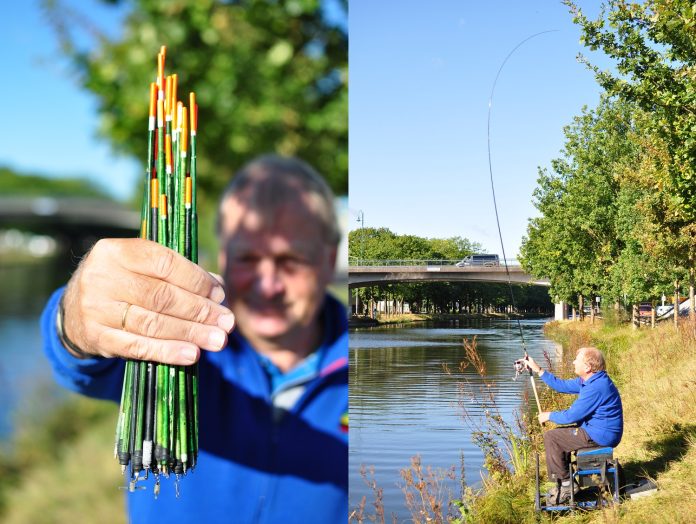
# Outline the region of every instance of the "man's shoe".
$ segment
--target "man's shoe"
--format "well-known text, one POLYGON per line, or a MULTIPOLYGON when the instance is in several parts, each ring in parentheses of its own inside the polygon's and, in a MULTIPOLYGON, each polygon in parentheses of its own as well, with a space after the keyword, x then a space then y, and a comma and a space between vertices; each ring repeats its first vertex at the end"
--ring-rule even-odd
POLYGON ((561 481, 559 497, 559 502, 562 503, 569 501, 571 497, 571 490, 573 496, 577 495, 580 489, 577 483, 574 480, 569 479, 561 481))
POLYGON ((560 485, 557 485, 550 489, 546 496, 547 504, 549 506, 554 506, 562 504, 569 501, 571 497, 571 489, 574 496, 579 492, 579 487, 576 482, 569 479, 567 479, 560 482, 560 485))
POLYGON ((549 490, 546 495, 546 506, 557 506, 559 503, 559 493, 560 489, 558 485, 556 485, 549 490))

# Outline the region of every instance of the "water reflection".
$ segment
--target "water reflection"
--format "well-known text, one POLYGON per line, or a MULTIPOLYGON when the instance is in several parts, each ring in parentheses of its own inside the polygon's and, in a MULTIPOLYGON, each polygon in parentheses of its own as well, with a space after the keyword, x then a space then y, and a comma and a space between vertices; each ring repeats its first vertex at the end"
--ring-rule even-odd
POLYGON ((66 282, 73 267, 62 259, 49 258, 29 258, 17 260, 0 260, 0 335, 0 401, 0 440, 7 438, 12 432, 13 421, 20 415, 19 410, 25 407, 24 402, 38 386, 50 388, 50 395, 59 395, 59 388, 53 384, 47 360, 43 356, 39 320, 40 314, 51 292, 60 285, 66 282))
MULTIPOLYGON (((460 453, 464 455, 465 479, 470 486, 481 482, 482 452, 471 441, 472 424, 481 423, 492 396, 506 422, 513 423, 515 410, 527 407, 521 404, 525 390, 531 387, 528 380, 513 381, 513 362, 523 354, 517 322, 485 319, 477 320, 357 329, 350 334, 350 506, 355 509, 364 495, 369 505, 375 498, 359 474, 361 465, 374 466, 376 483, 383 489, 386 515, 396 514, 400 522, 410 518, 405 506, 399 471, 408 466, 412 455, 421 454, 423 466, 446 469, 454 467, 459 471, 460 453), (479 352, 486 363, 488 388, 472 367, 460 370, 460 362, 465 359, 462 338, 476 336, 479 352)), ((521 321, 528 352, 536 359, 541 359, 545 350, 555 359, 558 346, 543 336, 543 321, 521 321)), ((460 487, 455 480, 446 483, 454 496, 458 496, 460 487)))

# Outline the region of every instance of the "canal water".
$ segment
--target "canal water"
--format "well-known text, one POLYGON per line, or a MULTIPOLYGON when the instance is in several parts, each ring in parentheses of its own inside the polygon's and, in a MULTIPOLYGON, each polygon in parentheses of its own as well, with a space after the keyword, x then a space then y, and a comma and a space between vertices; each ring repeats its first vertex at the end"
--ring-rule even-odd
POLYGON ((17 424, 32 417, 33 413, 44 412, 41 408, 49 399, 53 400, 65 394, 55 383, 52 378, 49 364, 43 356, 39 320, 42 309, 51 292, 68 279, 71 267, 57 260, 26 260, 12 263, 0 259, 0 445, 11 436, 17 424))
MULTIPOLYGON (((375 492, 367 484, 361 469, 375 472, 367 477, 383 490, 383 503, 387 522, 395 514, 399 522, 409 522, 411 517, 405 499, 400 471, 409 466, 412 457, 419 455, 423 466, 444 472, 454 469, 457 479, 445 479, 444 484, 451 497, 458 498, 461 492, 460 474, 463 468, 466 485, 479 486, 484 472, 482 451, 472 442, 472 432, 482 427, 491 394, 500 413, 506 422, 514 424, 515 414, 530 407, 523 399, 526 390, 534 403, 528 374, 514 381, 514 361, 524 355, 517 321, 483 319, 432 323, 354 329, 350 334, 350 404, 349 499, 351 511, 357 508, 365 496, 365 515, 372 515, 375 492), (462 339, 476 337, 478 350, 486 364, 487 374, 485 382, 471 366, 461 371, 460 364, 465 358, 462 339)), ((522 320, 521 325, 528 352, 535 360, 542 361, 545 350, 554 362, 560 358, 560 346, 543 336, 543 320, 522 320)))

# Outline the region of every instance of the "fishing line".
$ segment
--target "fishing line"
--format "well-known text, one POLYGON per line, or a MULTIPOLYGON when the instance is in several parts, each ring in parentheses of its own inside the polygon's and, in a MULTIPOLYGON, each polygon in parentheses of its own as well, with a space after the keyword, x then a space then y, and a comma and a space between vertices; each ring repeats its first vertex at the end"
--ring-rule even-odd
MULTIPOLYGON (((496 86, 500 75, 507 62, 514 53, 524 44, 530 40, 540 35, 552 32, 556 32, 558 30, 546 30, 534 34, 526 38, 520 42, 510 51, 501 64, 498 70, 490 92, 488 107, 487 138, 488 162, 491 187, 497 227, 502 251, 504 266, 506 271, 507 279, 513 310, 516 311, 517 307, 514 295, 501 229, 497 203, 495 189, 491 156, 491 141, 490 137, 491 119, 493 98, 496 86)), ((526 359, 527 355, 526 344, 519 317, 516 318, 517 324, 524 352, 526 359)))

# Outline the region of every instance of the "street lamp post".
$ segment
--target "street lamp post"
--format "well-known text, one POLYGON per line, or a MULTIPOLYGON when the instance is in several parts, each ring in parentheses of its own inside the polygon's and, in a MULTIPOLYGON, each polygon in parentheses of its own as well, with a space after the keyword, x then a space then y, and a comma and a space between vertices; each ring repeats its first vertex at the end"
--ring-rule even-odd
MULTIPOLYGON (((362 261, 364 256, 364 213, 361 209, 358 213, 358 217, 357 220, 360 224, 360 257, 358 265, 362 265, 362 261)), ((359 312, 359 288, 355 288, 355 292, 356 296, 355 298, 356 302, 356 316, 359 312)))
POLYGON ((360 224, 360 230, 361 232, 360 237, 360 257, 358 265, 362 265, 362 263, 364 256, 364 213, 361 209, 358 213, 357 223, 358 221, 360 224))

